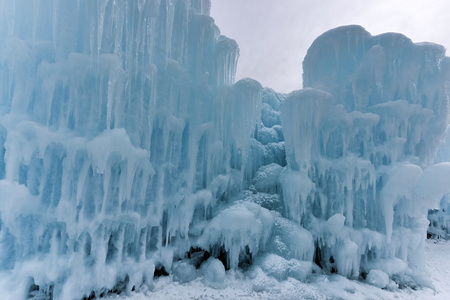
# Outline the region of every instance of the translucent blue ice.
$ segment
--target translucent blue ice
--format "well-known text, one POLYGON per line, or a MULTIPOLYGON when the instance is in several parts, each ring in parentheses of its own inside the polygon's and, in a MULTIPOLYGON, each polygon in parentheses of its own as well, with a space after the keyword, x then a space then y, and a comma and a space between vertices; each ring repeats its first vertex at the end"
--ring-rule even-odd
POLYGON ((313 43, 303 63, 305 89, 285 95, 263 87, 251 78, 234 82, 239 50, 235 41, 221 35, 209 14, 210 0, 72 0, 13 0, 0 3, 0 290, 5 299, 39 298, 74 299, 111 292, 129 292, 144 285, 151 289, 153 277, 168 275, 181 284, 202 276, 218 285, 225 283, 226 269, 260 270, 281 281, 290 276, 304 282, 315 269, 355 278, 368 274, 367 281, 379 287, 411 282, 426 284, 422 272, 427 209, 438 203, 450 186, 450 163, 431 164, 447 127, 449 63, 443 47, 432 44, 415 44, 400 34, 371 35, 358 25, 338 28, 325 33, 313 43))

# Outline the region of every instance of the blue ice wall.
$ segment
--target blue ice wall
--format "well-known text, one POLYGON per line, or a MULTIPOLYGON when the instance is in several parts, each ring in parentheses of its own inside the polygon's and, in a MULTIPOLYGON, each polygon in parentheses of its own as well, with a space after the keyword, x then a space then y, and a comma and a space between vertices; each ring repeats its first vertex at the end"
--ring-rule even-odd
POLYGON ((221 35, 209 13, 210 1, 157 0, 141 1, 37 1, 3 1, 0 7, 0 176, 1 203, 0 266, 2 283, 0 289, 12 294, 11 298, 25 297, 30 286, 52 286, 54 295, 61 299, 79 298, 102 289, 111 289, 118 281, 129 280, 128 290, 152 278, 156 266, 161 265, 170 270, 173 257, 183 257, 192 245, 190 227, 211 217, 211 211, 218 199, 241 189, 247 177, 252 176, 252 164, 249 160, 250 137, 254 135, 259 121, 262 89, 259 83, 249 79, 233 83, 240 49, 235 42, 221 35))
POLYGON ((450 185, 448 164, 430 165, 446 126, 448 111, 447 83, 449 63, 442 47, 431 44, 415 44, 400 34, 372 36, 359 26, 344 27, 327 32, 313 43, 304 61, 304 89, 284 96, 249 79, 234 82, 239 49, 234 41, 221 35, 209 14, 210 0, 96 0, 13 0, 0 3, 0 289, 7 299, 39 298, 76 299, 118 290, 126 292, 145 286, 150 289, 154 275, 176 272, 172 264, 180 259, 197 268, 208 255, 219 258, 226 267, 237 269, 253 264, 273 277, 270 267, 273 262, 298 266, 302 281, 312 272, 314 262, 327 272, 355 278, 373 269, 382 270, 399 284, 423 281, 415 275, 424 261, 421 250, 426 228, 426 207, 450 185))
POLYGON ((415 44, 403 35, 391 33, 372 36, 360 26, 347 26, 328 31, 316 39, 309 49, 303 63, 305 89, 288 94, 281 111, 281 117, 286 143, 287 168, 281 176, 286 215, 317 235, 317 247, 321 253, 319 263, 327 269, 335 268, 337 272, 354 278, 375 268, 392 275, 392 269, 385 267, 395 259, 400 259, 408 264, 410 275, 423 269, 423 247, 428 223, 426 219, 427 207, 435 206, 450 187, 449 163, 433 165, 438 147, 444 138, 448 120, 448 90, 450 62, 442 46, 428 43, 415 44), (342 230, 337 231, 333 228, 317 229, 325 221, 342 230))

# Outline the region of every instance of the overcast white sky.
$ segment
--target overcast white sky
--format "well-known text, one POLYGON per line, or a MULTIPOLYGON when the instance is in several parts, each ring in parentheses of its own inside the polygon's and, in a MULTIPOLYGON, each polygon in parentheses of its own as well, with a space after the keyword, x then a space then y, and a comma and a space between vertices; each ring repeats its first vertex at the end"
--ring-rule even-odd
POLYGON ((450 0, 310 0, 212 0, 211 16, 216 20, 222 34, 234 39, 238 42, 240 49, 240 57, 238 65, 237 78, 251 77, 259 81, 263 86, 267 86, 281 92, 289 92, 302 87, 302 62, 308 48, 317 36, 328 30, 342 25, 357 24, 361 25, 373 35, 388 32, 400 32, 417 42, 427 41, 441 44, 450 50, 450 0))

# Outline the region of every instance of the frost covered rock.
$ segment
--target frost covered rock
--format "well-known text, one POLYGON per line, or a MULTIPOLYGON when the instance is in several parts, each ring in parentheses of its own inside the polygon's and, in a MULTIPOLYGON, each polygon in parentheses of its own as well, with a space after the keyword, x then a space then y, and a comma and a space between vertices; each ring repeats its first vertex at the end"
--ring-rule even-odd
POLYGON ((273 129, 277 132, 279 141, 284 141, 284 135, 283 130, 281 125, 276 125, 271 128, 273 129))
POLYGON ((220 260, 214 258, 210 258, 202 264, 200 268, 200 269, 205 277, 207 279, 211 282, 216 283, 220 283, 224 281, 226 275, 224 266, 220 260))
POLYGON ((262 143, 264 145, 266 145, 270 143, 277 143, 279 140, 279 136, 276 130, 272 128, 271 128, 264 127, 260 129, 258 133, 258 141, 262 143))
POLYGON ((259 192, 254 194, 253 193, 249 195, 245 200, 250 201, 259 205, 262 207, 275 212, 284 213, 285 209, 281 198, 279 194, 275 194, 263 193, 259 192))
POLYGON ((312 261, 304 261, 293 259, 287 260, 275 254, 265 254, 257 259, 256 266, 260 267, 266 274, 280 281, 285 280, 289 277, 295 278, 300 281, 305 281, 308 276, 312 273, 312 261))
POLYGON ((273 111, 278 112, 279 112, 283 101, 284 101, 285 97, 285 95, 277 92, 269 88, 264 88, 263 91, 262 95, 262 99, 263 103, 267 104, 271 107, 273 111))
POLYGON ((272 238, 267 248, 268 252, 272 252, 286 259, 294 259, 306 261, 312 261, 314 253, 314 245, 313 238, 310 232, 293 222, 281 217, 277 217, 275 221, 272 238))
POLYGON ((280 115, 279 111, 275 111, 269 104, 265 103, 262 105, 261 116, 261 120, 263 124, 266 128, 270 128, 272 127, 280 124, 280 115))
POLYGON ((369 284, 376 286, 380 288, 384 288, 388 286, 389 282, 389 276, 385 272, 378 270, 371 270, 367 276, 366 278, 366 282, 369 284))
POLYGON ((267 210, 254 203, 246 202, 239 202, 234 205, 222 211, 209 222, 205 227, 202 234, 197 241, 196 245, 201 248, 209 250, 216 256, 220 255, 216 252, 222 245, 227 253, 227 265, 232 268, 238 268, 240 255, 247 252, 253 256, 257 255, 259 251, 264 250, 270 236, 271 236, 274 219, 271 213, 267 210))
POLYGON ((259 168, 253 179, 253 183, 258 192, 277 193, 279 186, 279 179, 281 172, 283 168, 279 165, 275 163, 271 163, 273 164, 266 165, 259 168))
POLYGON ((182 283, 186 283, 191 281, 197 278, 197 270, 193 265, 186 261, 180 261, 174 265, 172 269, 173 275, 173 280, 182 283))

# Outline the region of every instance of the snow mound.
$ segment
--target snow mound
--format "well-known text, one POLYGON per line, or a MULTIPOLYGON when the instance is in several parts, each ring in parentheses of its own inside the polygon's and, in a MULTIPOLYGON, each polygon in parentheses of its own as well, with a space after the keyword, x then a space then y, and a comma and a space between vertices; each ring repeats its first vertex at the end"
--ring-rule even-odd
POLYGON ((173 269, 172 267, 173 276, 173 280, 177 282, 184 283, 186 283, 196 279, 197 277, 197 271, 195 267, 193 265, 186 261, 181 261, 179 262, 174 264, 173 269))
POLYGON ((366 282, 369 284, 376 286, 380 288, 385 288, 389 283, 389 275, 382 271, 373 269, 373 270, 370 271, 366 278, 366 282))
POLYGON ((204 229, 196 244, 203 249, 207 249, 214 253, 218 246, 223 246, 225 250, 228 254, 227 259, 227 265, 232 268, 236 268, 239 264, 239 260, 240 254, 248 252, 254 256, 256 256, 260 250, 263 250, 270 236, 271 236, 274 219, 270 212, 256 204, 247 202, 239 202, 222 211, 207 224, 204 229))
POLYGON ((224 281, 225 277, 225 270, 224 266, 220 260, 214 258, 210 258, 202 264, 200 268, 205 278, 214 283, 220 283, 224 281))

